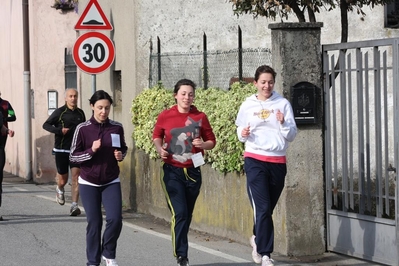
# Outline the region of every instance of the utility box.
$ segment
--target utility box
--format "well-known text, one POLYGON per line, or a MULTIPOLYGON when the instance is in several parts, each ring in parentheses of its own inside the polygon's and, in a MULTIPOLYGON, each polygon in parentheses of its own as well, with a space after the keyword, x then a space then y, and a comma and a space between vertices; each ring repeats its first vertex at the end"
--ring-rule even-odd
POLYGON ((313 84, 308 82, 300 82, 293 86, 292 85, 291 102, 292 106, 295 120, 296 124, 317 124, 317 96, 319 93, 319 88, 313 84))

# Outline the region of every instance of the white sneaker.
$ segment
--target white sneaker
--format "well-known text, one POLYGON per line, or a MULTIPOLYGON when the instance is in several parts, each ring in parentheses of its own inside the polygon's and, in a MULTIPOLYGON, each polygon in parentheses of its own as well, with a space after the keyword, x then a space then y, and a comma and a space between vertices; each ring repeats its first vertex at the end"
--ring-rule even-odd
POLYGON ((252 235, 251 239, 250 237, 250 244, 252 247, 253 248, 252 253, 252 257, 254 262, 258 264, 262 263, 262 256, 258 253, 257 252, 257 246, 255 240, 255 235, 252 235))
POLYGON ((262 266, 274 266, 274 260, 273 260, 266 255, 265 254, 262 258, 262 266))
POLYGON ((118 266, 118 265, 115 259, 107 259, 106 257, 102 256, 103 260, 106 262, 106 266, 118 266))
POLYGON ((57 185, 56 190, 56 201, 59 205, 63 205, 65 204, 64 189, 60 190, 57 185))

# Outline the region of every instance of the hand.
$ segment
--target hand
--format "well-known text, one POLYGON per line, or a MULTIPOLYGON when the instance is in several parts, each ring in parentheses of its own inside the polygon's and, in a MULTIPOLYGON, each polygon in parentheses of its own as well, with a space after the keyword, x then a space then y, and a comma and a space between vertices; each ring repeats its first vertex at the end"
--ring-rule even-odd
POLYGON ((122 152, 117 150, 116 148, 114 151, 114 155, 117 161, 122 161, 122 152))
POLYGON ((62 134, 65 135, 66 135, 69 130, 69 128, 62 128, 62 134))
POLYGON ((9 129, 8 130, 8 135, 11 137, 13 137, 15 133, 13 130, 9 129))
POLYGON ((192 143, 196 148, 204 149, 203 146, 204 143, 202 139, 198 138, 195 138, 192 143))
POLYGON ((101 147, 101 139, 99 139, 94 141, 93 142, 92 147, 92 151, 95 152, 101 147))
POLYGON ((279 111, 281 110, 277 109, 276 118, 278 122, 279 120, 280 124, 283 124, 285 122, 284 118, 284 114, 279 111))
POLYGON ((247 127, 243 128, 242 133, 241 131, 241 136, 245 138, 249 136, 250 134, 250 126, 248 125, 247 127))
POLYGON ((158 148, 158 153, 162 159, 167 159, 167 158, 169 154, 167 150, 166 151, 167 145, 164 144, 159 150, 158 148))

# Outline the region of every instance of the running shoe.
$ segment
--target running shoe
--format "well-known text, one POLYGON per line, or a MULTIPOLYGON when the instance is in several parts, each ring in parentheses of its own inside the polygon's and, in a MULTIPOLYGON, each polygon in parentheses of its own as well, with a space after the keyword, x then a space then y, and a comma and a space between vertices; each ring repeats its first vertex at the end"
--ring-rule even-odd
POLYGON ((64 189, 60 190, 57 185, 56 190, 56 202, 61 205, 64 205, 65 204, 64 189))
POLYGON ((189 266, 189 261, 187 257, 185 257, 179 256, 177 259, 177 266, 189 266))
POLYGON ((109 259, 103 256, 102 257, 106 264, 106 266, 118 266, 118 265, 115 259, 109 259))
POLYGON ((262 258, 262 266, 274 266, 274 260, 272 260, 269 256, 265 255, 262 258))
POLYGON ((252 253, 252 257, 254 262, 258 264, 262 263, 262 257, 257 251, 257 246, 255 240, 255 235, 251 235, 253 236, 250 239, 250 244, 252 247, 253 248, 252 253))
POLYGON ((81 210, 79 209, 78 205, 72 205, 70 209, 70 216, 77 216, 81 214, 81 210))

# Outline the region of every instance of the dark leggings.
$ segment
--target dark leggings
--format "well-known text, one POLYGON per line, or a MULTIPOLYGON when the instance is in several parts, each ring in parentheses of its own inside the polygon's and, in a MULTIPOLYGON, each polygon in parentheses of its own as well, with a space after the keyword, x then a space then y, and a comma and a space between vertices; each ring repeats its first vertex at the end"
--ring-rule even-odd
POLYGON ((0 134, 0 164, 1 168, 0 177, 0 208, 2 204, 2 192, 3 192, 2 188, 3 176, 4 178, 3 172, 5 164, 6 159, 5 152, 5 147, 7 139, 7 135, 4 136, 0 134))
POLYGON ((101 261, 101 255, 109 259, 115 259, 116 253, 117 241, 120 235, 122 228, 122 207, 121 186, 119 182, 99 187, 87 185, 79 184, 79 189, 82 203, 86 213, 87 224, 86 231, 86 245, 87 265, 99 265, 101 261), (104 232, 102 236, 101 235, 103 220, 101 207, 103 204, 106 216, 106 224, 104 232))

